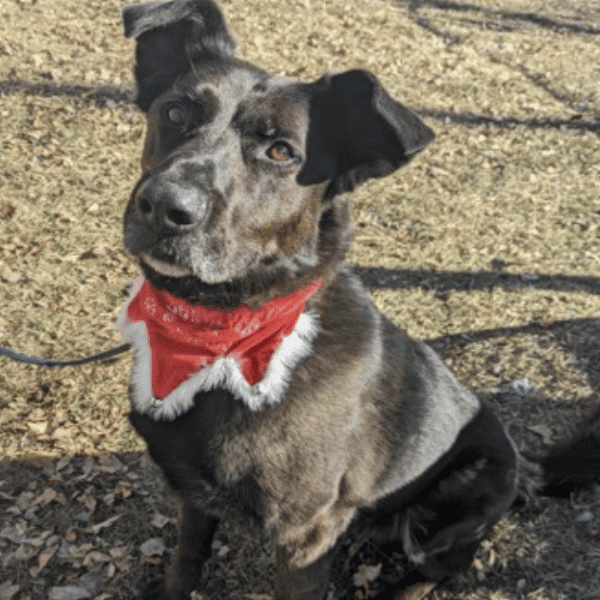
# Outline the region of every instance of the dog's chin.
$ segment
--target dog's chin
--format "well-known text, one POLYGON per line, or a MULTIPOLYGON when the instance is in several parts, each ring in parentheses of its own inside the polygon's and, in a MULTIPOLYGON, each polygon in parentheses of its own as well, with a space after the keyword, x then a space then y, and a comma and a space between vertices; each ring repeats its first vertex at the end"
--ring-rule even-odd
POLYGON ((211 306, 231 306, 236 303, 227 289, 228 285, 219 283, 208 283, 193 274, 190 268, 154 258, 145 253, 134 259, 140 266, 146 278, 155 289, 167 292, 190 303, 211 306))
POLYGON ((273 285, 274 281, 281 278, 282 274, 250 273, 245 277, 219 282, 207 282, 195 275, 189 268, 154 258, 146 254, 133 258, 140 266, 145 276, 155 289, 167 292, 192 304, 222 308, 234 308, 243 304, 252 305, 257 305, 261 303, 261 298, 273 285))

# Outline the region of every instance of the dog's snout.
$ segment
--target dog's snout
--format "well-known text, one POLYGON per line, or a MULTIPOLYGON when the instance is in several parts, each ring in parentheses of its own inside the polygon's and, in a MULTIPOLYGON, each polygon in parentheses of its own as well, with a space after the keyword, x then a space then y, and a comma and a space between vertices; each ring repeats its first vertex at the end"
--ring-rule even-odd
POLYGON ((151 178, 142 185, 136 196, 137 207, 142 218, 154 229, 163 234, 180 233, 193 228, 202 220, 207 209, 207 201, 202 191, 192 186, 182 185, 172 181, 167 181, 151 178))

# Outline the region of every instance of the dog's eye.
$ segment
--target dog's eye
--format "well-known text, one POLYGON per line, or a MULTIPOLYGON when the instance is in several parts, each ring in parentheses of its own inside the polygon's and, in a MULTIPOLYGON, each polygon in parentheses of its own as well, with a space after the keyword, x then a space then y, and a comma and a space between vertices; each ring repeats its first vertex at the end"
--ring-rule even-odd
POLYGON ((286 162, 294 158, 294 152, 290 145, 286 142, 278 141, 269 147, 266 152, 267 156, 272 160, 278 162, 286 162))
POLYGON ((186 124, 188 117, 188 111, 185 107, 180 104, 175 103, 167 106, 164 111, 165 118, 173 125, 178 126, 182 126, 186 124))

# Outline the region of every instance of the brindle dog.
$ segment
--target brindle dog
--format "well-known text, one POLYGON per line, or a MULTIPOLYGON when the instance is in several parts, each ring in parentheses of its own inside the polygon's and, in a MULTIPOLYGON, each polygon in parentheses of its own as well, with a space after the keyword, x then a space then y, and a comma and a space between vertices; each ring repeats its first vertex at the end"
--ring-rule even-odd
POLYGON ((374 75, 357 69, 302 83, 269 73, 234 56, 234 45, 218 8, 209 0, 178 0, 130 6, 123 11, 126 35, 136 39, 137 104, 147 116, 147 133, 142 158, 142 175, 132 194, 124 216, 125 249, 139 263, 150 286, 196 306, 225 311, 259 307, 320 281, 319 289, 309 297, 288 348, 279 379, 261 387, 236 387, 227 373, 215 384, 197 384, 176 407, 150 396, 140 370, 132 380, 132 422, 181 501, 178 550, 164 582, 149 584, 142 597, 175 600, 186 598, 196 584, 220 516, 240 515, 268 532, 276 547, 276 600, 322 600, 326 594, 330 567, 340 536, 352 526, 368 530, 376 541, 395 544, 411 561, 415 568, 380 598, 421 598, 437 583, 468 567, 481 539, 515 500, 521 458, 495 415, 458 383, 431 348, 406 336, 379 313, 344 260, 349 244, 348 191, 369 178, 382 177, 404 165, 433 139, 433 132, 412 112, 390 97, 374 75))

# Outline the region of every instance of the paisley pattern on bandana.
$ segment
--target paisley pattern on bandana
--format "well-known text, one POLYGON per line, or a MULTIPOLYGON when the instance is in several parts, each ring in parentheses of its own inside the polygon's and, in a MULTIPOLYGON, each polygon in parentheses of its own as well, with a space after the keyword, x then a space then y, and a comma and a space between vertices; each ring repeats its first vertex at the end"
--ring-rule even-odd
POLYGON ((135 409, 159 419, 173 419, 192 408, 194 393, 223 386, 254 410, 279 402, 286 388, 291 371, 310 351, 312 342, 318 331, 316 316, 304 312, 306 302, 322 285, 321 278, 299 291, 272 300, 255 310, 244 306, 230 310, 194 306, 166 292, 156 290, 141 275, 134 283, 130 297, 126 302, 117 323, 119 330, 137 352, 131 378, 132 400, 135 409))

